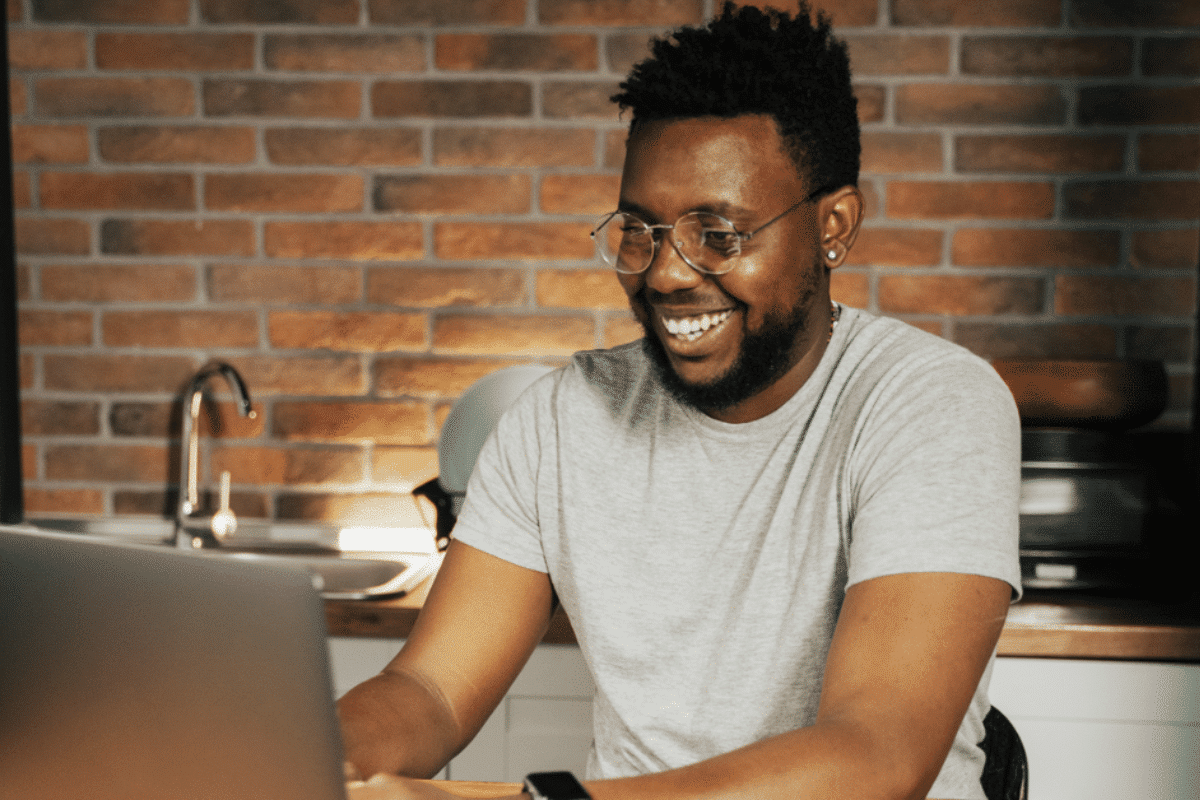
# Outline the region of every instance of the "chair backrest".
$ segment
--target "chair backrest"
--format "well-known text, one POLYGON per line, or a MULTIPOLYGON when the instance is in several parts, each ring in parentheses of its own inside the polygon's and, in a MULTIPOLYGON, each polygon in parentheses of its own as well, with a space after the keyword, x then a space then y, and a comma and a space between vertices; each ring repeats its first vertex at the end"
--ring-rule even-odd
POLYGON ((980 745, 986 756, 981 782, 985 794, 989 800, 1026 800, 1028 791, 1028 765, 1025 751, 1019 735, 1011 721, 993 706, 984 719, 985 737, 980 745))

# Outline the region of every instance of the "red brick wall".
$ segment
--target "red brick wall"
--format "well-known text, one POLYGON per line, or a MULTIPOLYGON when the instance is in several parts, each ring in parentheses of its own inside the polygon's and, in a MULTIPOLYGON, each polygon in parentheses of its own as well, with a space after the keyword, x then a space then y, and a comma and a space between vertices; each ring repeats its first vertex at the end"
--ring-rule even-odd
MULTIPOLYGON (((613 207, 624 132, 607 97, 653 33, 711 14, 713 0, 9 0, 27 503, 30 513, 162 513, 178 456, 178 393, 189 374, 211 357, 226 358, 245 373, 260 413, 253 423, 236 420, 226 402, 215 465, 233 472, 235 508, 247 514, 344 519, 411 514, 406 492, 436 471, 435 436, 451 401, 474 380, 500 366, 536 360, 555 364, 576 349, 614 344, 636 336, 616 281, 593 261, 587 232, 594 216, 613 207)), ((1003 0, 848 0, 835 4, 834 21, 850 41, 864 127, 864 177, 870 217, 847 266, 835 272, 835 296, 848 303, 901 317, 988 356, 1139 357, 1165 360, 1172 376, 1172 404, 1161 425, 1188 424, 1200 206, 1200 4, 1186 0, 1003 0)))

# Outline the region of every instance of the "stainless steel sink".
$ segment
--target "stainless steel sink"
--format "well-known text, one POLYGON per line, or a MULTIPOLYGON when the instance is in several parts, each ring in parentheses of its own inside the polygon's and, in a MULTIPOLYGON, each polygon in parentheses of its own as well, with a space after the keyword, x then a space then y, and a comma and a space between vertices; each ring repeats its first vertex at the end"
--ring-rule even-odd
MULTIPOLYGON (((307 570, 316 577, 323 596, 329 599, 369 599, 402 594, 410 590, 435 572, 440 562, 431 532, 402 529, 344 527, 303 522, 272 522, 240 519, 236 532, 217 547, 183 551, 197 558, 228 558, 270 566, 307 570)), ((29 519, 27 525, 42 530, 71 533, 167 547, 174 531, 174 521, 140 517, 87 519, 79 518, 29 519)))

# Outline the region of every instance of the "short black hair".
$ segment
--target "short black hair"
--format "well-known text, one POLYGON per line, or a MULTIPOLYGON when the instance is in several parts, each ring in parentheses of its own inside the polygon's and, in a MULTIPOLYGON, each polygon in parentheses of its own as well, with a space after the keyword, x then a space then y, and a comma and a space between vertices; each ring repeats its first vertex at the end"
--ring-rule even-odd
POLYGON ((778 10, 736 5, 726 0, 719 15, 702 27, 683 27, 668 36, 652 40, 650 57, 634 66, 612 101, 632 113, 630 133, 646 122, 713 116, 723 118, 760 114, 773 118, 797 171, 815 189, 831 190, 842 186, 857 184, 861 150, 856 98, 853 93, 846 43, 833 36, 828 16, 821 11, 814 16, 806 0, 800 0, 794 17, 778 10))

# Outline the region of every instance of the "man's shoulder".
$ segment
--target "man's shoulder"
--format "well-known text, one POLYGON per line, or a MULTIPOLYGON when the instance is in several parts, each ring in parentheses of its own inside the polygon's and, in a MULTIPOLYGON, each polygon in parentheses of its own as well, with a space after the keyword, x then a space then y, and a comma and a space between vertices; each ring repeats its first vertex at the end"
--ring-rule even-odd
POLYGON ((912 400, 924 397, 944 397, 950 394, 970 395, 982 400, 987 397, 996 404, 1006 405, 1012 402, 1011 394, 999 376, 987 361, 963 346, 899 320, 858 311, 853 317, 854 327, 842 353, 839 366, 846 381, 866 392, 885 390, 889 395, 906 397, 912 400))
POLYGON ((863 310, 847 308, 845 313, 849 316, 852 329, 846 349, 861 357, 872 357, 886 361, 946 361, 987 367, 986 361, 963 346, 921 328, 900 320, 875 314, 863 310))
POLYGON ((520 417, 526 420, 525 424, 537 426, 547 417, 558 419, 569 418, 594 417, 602 411, 609 416, 617 415, 634 399, 653 391, 652 370, 639 340, 611 348, 580 351, 573 354, 566 364, 537 380, 512 405, 505 416, 520 417))
POLYGON ((598 391, 605 395, 616 393, 624 395, 644 379, 650 366, 640 339, 613 348, 579 351, 573 355, 564 376, 564 385, 573 390, 598 391))

